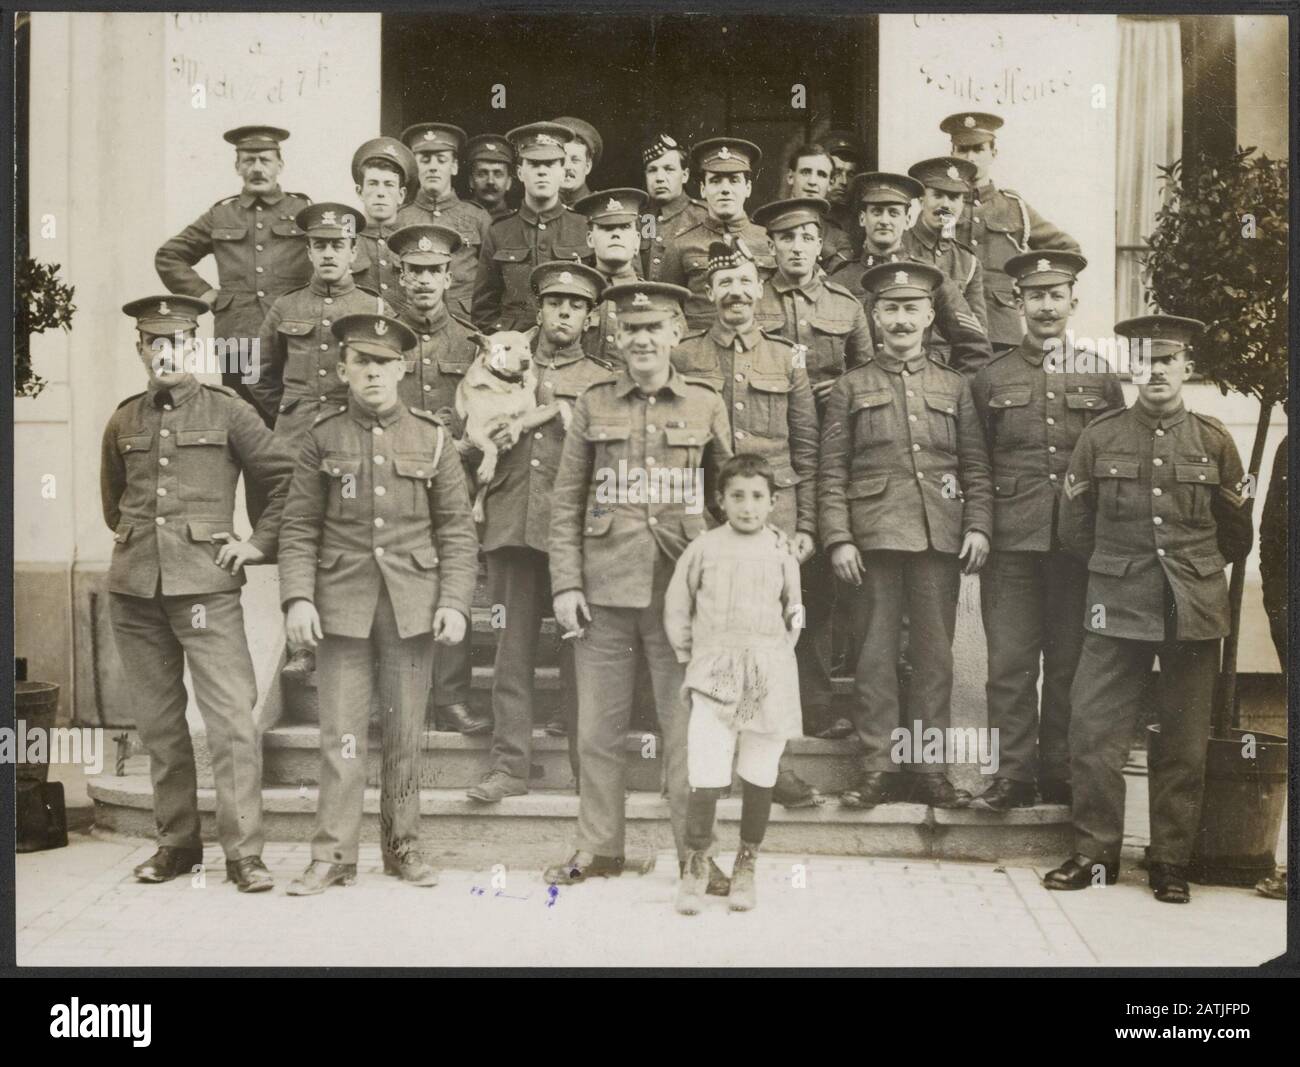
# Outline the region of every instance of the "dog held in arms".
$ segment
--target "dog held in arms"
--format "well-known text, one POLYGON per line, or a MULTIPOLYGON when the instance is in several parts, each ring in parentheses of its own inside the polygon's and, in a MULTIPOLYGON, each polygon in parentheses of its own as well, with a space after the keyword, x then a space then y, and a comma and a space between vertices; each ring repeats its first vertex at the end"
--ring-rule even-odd
POLYGON ((493 435, 504 428, 509 434, 510 447, 514 446, 523 434, 559 415, 567 432, 573 414, 568 403, 562 400, 538 407, 536 396, 537 381, 532 366, 529 334, 517 331, 499 331, 489 335, 473 335, 480 351, 457 388, 454 409, 464 425, 464 433, 456 448, 463 454, 477 447, 483 456, 475 474, 478 486, 473 505, 474 521, 484 522, 484 499, 496 470, 499 454, 493 435))

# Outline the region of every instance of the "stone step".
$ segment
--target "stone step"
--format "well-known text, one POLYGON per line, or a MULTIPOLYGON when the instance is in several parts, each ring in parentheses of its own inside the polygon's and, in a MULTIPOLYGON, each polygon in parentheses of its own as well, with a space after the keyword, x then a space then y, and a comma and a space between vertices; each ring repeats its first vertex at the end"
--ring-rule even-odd
MULTIPOLYGON (((997 861, 1058 859, 1071 849, 1068 808, 1046 805, 999 814, 966 810, 941 810, 913 804, 889 804, 865 811, 846 809, 831 801, 813 808, 789 810, 774 805, 764 848, 776 852, 827 855, 859 855, 997 861)), ((475 805, 458 789, 420 789, 422 847, 441 865, 485 869, 494 864, 537 867, 564 859, 572 853, 579 797, 566 792, 538 791, 491 806, 475 805)), ((144 772, 121 777, 99 776, 88 780, 98 828, 151 840, 155 832, 150 778, 144 772)), ((270 786, 263 790, 264 831, 268 841, 305 842, 311 839, 317 800, 315 787, 270 786)), ((628 853, 672 849, 667 803, 657 792, 632 792, 626 802, 628 853)), ((718 840, 723 851, 736 849, 741 801, 734 797, 718 803, 718 840)), ((378 841, 379 790, 365 789, 362 841, 378 841)), ((214 790, 200 787, 198 797, 204 840, 216 841, 214 790)))
MULTIPOLYGON (((490 768, 491 737, 466 737, 459 734, 428 730, 422 735, 419 780, 421 788, 462 789, 476 783, 490 768)), ((314 785, 319 779, 319 731, 315 726, 301 724, 276 727, 265 734, 263 780, 267 786, 314 785)), ((836 795, 848 788, 859 765, 860 746, 857 740, 827 741, 811 738, 799 738, 791 740, 788 750, 793 770, 820 792, 836 795)), ((569 761, 567 739, 547 736, 540 730, 533 731, 530 789, 573 789, 574 781, 569 761)), ((652 734, 628 733, 624 746, 627 789, 659 792, 662 784, 662 739, 652 734)), ((367 784, 378 786, 382 758, 380 737, 373 730, 367 746, 367 784)))

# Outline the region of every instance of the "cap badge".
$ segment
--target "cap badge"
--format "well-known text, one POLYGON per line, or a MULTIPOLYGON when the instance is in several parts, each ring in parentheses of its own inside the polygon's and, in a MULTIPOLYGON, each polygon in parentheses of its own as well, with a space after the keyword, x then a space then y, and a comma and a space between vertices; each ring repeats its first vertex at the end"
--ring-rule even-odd
POLYGON ((388 332, 388 325, 381 319, 377 319, 374 324, 373 328, 376 335, 382 336, 388 332))
POLYGON ((606 210, 612 212, 622 211, 623 207, 622 203, 617 199, 611 196, 606 203, 606 210))
POLYGON ((894 283, 897 285, 905 285, 909 284, 909 278, 907 272, 903 271, 897 271, 894 276, 894 283))
POLYGON ((570 271, 562 271, 557 277, 561 284, 571 284, 574 279, 570 271))
POLYGON ((327 210, 322 212, 320 220, 321 224, 329 226, 333 225, 337 225, 337 221, 336 212, 332 210, 327 210))
POLYGON ((959 178, 959 174, 955 166, 950 165, 946 171, 947 177, 955 180, 959 178))
POLYGON ((645 306, 651 306, 651 301, 648 295, 643 292, 638 292, 633 296, 632 303, 632 307, 645 306))
POLYGON ((436 139, 436 135, 435 131, 431 129, 426 129, 422 135, 424 140, 432 140, 436 139))
POLYGON ((728 146, 724 145, 719 149, 718 157, 722 159, 730 159, 731 154, 728 146))
POLYGON ((387 155, 394 157, 396 157, 397 153, 395 147, 392 145, 386 145, 383 151, 387 155))
POLYGON ((546 133, 539 133, 534 138, 534 143, 543 145, 560 146, 561 142, 555 137, 546 133))
POLYGON ((977 124, 973 115, 968 115, 963 118, 963 125, 967 128, 972 128, 977 124))
POLYGON ((660 138, 661 142, 666 146, 671 148, 677 146, 677 143, 674 138, 667 134, 662 134, 660 138))
POLYGON ((494 143, 486 143, 484 147, 488 151, 494 152, 498 150, 498 146, 494 143))
POLYGON ((1036 263, 1036 270, 1039 272, 1047 272, 1051 270, 1051 264, 1049 259, 1045 258, 1039 258, 1036 263))
POLYGON ((428 236, 422 236, 418 242, 418 249, 423 252, 428 252, 434 250, 434 244, 428 236))
POLYGON ((165 301, 161 301, 158 308, 158 313, 165 316, 171 313, 168 303, 165 301))

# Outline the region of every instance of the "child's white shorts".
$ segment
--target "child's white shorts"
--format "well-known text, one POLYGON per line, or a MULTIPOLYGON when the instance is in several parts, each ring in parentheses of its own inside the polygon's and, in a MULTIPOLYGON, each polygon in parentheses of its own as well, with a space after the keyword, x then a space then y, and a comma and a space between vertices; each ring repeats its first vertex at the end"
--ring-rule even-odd
POLYGON ((736 757, 737 771, 743 780, 760 787, 773 787, 777 778, 779 761, 786 744, 786 739, 777 735, 745 731, 736 732, 721 720, 713 706, 692 692, 692 705, 688 728, 688 780, 692 788, 723 788, 732 784, 732 757, 736 757))

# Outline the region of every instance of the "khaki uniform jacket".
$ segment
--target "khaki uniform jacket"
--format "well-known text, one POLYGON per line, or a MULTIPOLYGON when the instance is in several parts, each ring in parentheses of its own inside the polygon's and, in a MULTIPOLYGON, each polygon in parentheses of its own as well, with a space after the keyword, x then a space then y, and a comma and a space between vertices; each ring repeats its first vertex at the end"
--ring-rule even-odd
POLYGON ((1080 251, 1080 246, 1074 238, 1043 218, 1017 193, 996 187, 990 182, 968 194, 966 209, 957 224, 957 239, 976 253, 982 263, 990 340, 1001 345, 1016 345, 1023 334, 1023 325, 1016 307, 1013 281, 1003 269, 1007 260, 1018 253, 1038 249, 1080 251))
MULTIPOLYGON (((617 347, 617 313, 611 301, 601 301, 588 314, 581 337, 582 348, 589 357, 612 371, 624 367, 624 360, 617 347)), ((638 262, 634 259, 629 263, 624 271, 617 275, 607 274, 593 264, 589 264, 601 274, 607 286, 635 281, 641 278, 638 262)))
POLYGON ((768 522, 788 535, 803 531, 816 539, 816 481, 818 458, 818 420, 806 370, 797 364, 794 344, 755 326, 738 333, 716 321, 707 331, 687 335, 671 355, 674 367, 688 380, 704 382, 721 395, 730 416, 730 451, 734 454, 752 453, 765 457, 772 468, 779 493, 768 522))
POLYGON ((312 202, 302 194, 277 191, 265 197, 242 193, 217 202, 188 227, 157 249, 155 269, 168 291, 199 298, 210 288, 218 289, 214 310, 214 337, 256 337, 276 297, 307 283, 312 273, 305 234, 294 222, 296 214, 312 202), (216 259, 218 282, 212 287, 193 267, 209 254, 216 259))
POLYGON ((246 581, 242 572, 232 575, 214 562, 221 543, 236 540, 233 523, 236 484, 241 474, 262 486, 268 501, 249 540, 271 560, 275 559, 280 521, 293 462, 282 441, 273 435, 247 403, 228 387, 204 385, 189 375, 169 390, 153 387, 122 402, 108 421, 102 440, 101 489, 104 520, 114 534, 114 549, 108 575, 109 592, 151 598, 160 587, 163 595, 189 595, 238 589, 246 581), (172 399, 167 407, 159 406, 155 398, 168 391, 172 399))
POLYGON ((663 207, 655 218, 654 236, 644 237, 642 243, 643 275, 647 280, 664 281, 663 272, 668 250, 682 235, 709 216, 706 207, 699 201, 691 198, 684 193, 663 207))
POLYGON ((537 304, 529 284, 530 270, 542 263, 555 260, 579 261, 591 254, 586 242, 587 218, 570 210, 561 203, 539 215, 524 203, 517 211, 491 224, 481 249, 471 317, 474 325, 485 332, 500 330, 526 331, 536 324, 537 304))
POLYGON ((313 277, 309 284, 277 298, 260 329, 260 378, 248 386, 262 410, 276 415, 275 432, 294 436, 308 429, 323 408, 346 404, 347 386, 337 375, 341 344, 332 332, 331 324, 348 313, 392 313, 374 292, 358 287, 349 276, 333 286, 313 277))
POLYGON ((765 332, 777 334, 794 344, 803 357, 810 384, 814 385, 837 378, 848 369, 870 359, 874 348, 864 309, 852 292, 838 282, 817 275, 806 286, 796 287, 778 275, 766 280, 755 314, 756 321, 765 332))
POLYGON ((821 541, 827 552, 839 543, 855 543, 861 551, 881 550, 959 552, 964 535, 972 530, 992 535, 992 483, 984 440, 968 384, 961 375, 922 353, 904 362, 879 352, 870 363, 847 372, 832 389, 823 427, 818 499, 821 541))
POLYGON ((775 272, 775 262, 766 230, 749 220, 747 216, 724 223, 714 219, 706 213, 704 218, 693 226, 681 230, 671 244, 666 246, 660 273, 656 280, 687 287, 692 295, 686 302, 685 313, 689 330, 707 329, 715 317, 714 306, 705 293, 709 246, 727 234, 742 238, 758 263, 760 280, 775 272))
POLYGON ((325 412, 306 433, 284 510, 279 561, 282 605, 301 598, 314 602, 325 634, 362 639, 369 636, 382 585, 388 590, 401 638, 430 632, 436 608, 452 607, 469 619, 477 568, 477 541, 462 467, 448 433, 430 413, 396 404, 392 410, 376 417, 350 396, 345 412, 325 412))
POLYGON ((1045 370, 1043 349, 1027 334, 1019 347, 996 357, 977 373, 972 384, 973 399, 984 429, 992 466, 994 489, 994 526, 991 546, 998 551, 1052 551, 1060 545, 1056 535, 1059 503, 1073 449, 1083 429, 1104 412, 1125 407, 1122 386, 1114 374, 1063 373, 1045 370))
POLYGON ((492 220, 491 216, 475 202, 461 200, 453 190, 434 201, 421 190, 413 202, 399 210, 396 221, 398 227, 416 224, 438 223, 455 229, 462 239, 462 245, 452 256, 449 267, 452 280, 443 298, 451 313, 468 318, 474 294, 481 251, 492 220))
POLYGON ((413 308, 404 309, 398 318, 417 334, 417 346, 406 353, 406 373, 398 384, 399 398, 403 405, 430 411, 436 414, 457 438, 461 433, 460 419, 455 412, 455 395, 459 385, 480 350, 472 339, 475 332, 465 323, 452 316, 444 305, 437 308, 431 318, 426 318, 413 308))
POLYGON ((1239 454, 1226 428, 1217 419, 1180 409, 1158 418, 1137 403, 1132 407, 1097 420, 1082 432, 1071 460, 1060 518, 1060 538, 1067 549, 1087 563, 1089 569, 1087 630, 1110 637, 1152 641, 1165 640, 1166 586, 1171 590, 1177 617, 1176 640, 1210 640, 1225 636, 1229 629, 1228 589, 1224 573, 1225 563, 1245 560, 1253 541, 1253 523, 1243 487, 1244 476, 1239 454))
MULTIPOLYGON (((935 346, 935 353, 943 362, 970 378, 992 357, 992 347, 978 319, 955 283, 946 274, 934 294, 935 319, 931 332, 943 338, 943 343, 935 346)), ((862 303, 874 345, 879 349, 880 341, 872 314, 876 297, 862 288, 861 279, 866 268, 882 262, 893 262, 911 257, 903 246, 887 255, 866 253, 853 264, 836 273, 834 279, 850 290, 862 303)))
POLYGON ((396 223, 384 224, 368 222, 364 230, 358 235, 357 254, 352 270, 353 281, 361 288, 380 294, 393 309, 400 311, 406 305, 406 295, 400 283, 401 267, 400 260, 388 247, 387 241, 398 227, 396 223))
POLYGON ((927 225, 922 219, 904 233, 901 245, 910 258, 937 266, 955 283, 986 334, 988 333, 988 320, 985 301, 983 269, 979 259, 970 248, 959 241, 947 239, 927 225))
POLYGON ((818 262, 828 276, 844 266, 853 262, 854 258, 852 238, 848 230, 833 218, 827 217, 823 237, 823 246, 818 262))
MULTIPOLYGON (((553 492, 565 436, 562 419, 558 416, 522 436, 512 449, 499 455, 496 472, 485 497, 485 520, 481 539, 484 552, 504 547, 525 547, 547 553, 553 492)), ((536 395, 539 406, 562 400, 573 410, 578 399, 592 383, 611 379, 610 371, 585 355, 579 344, 559 351, 549 351, 543 341, 535 339, 533 369, 537 379, 536 395)))
POLYGON ((730 429, 722 398, 708 386, 689 382, 671 367, 667 383, 651 396, 642 395, 627 371, 589 387, 578 399, 562 452, 552 495, 552 514, 548 542, 553 593, 582 589, 589 603, 612 607, 645 608, 651 603, 655 557, 660 552, 675 563, 688 542, 707 528, 703 508, 715 498, 719 468, 731 456, 730 429), (650 492, 644 492, 636 472, 647 472, 656 479, 650 492), (621 463, 627 474, 627 492, 616 492, 621 463), (664 484, 691 492, 689 511, 685 492, 660 491, 664 484), (703 500, 698 495, 700 475, 702 470, 703 500))

